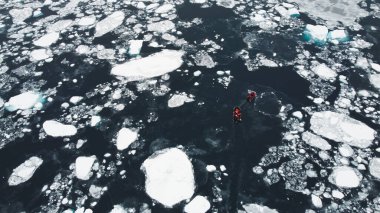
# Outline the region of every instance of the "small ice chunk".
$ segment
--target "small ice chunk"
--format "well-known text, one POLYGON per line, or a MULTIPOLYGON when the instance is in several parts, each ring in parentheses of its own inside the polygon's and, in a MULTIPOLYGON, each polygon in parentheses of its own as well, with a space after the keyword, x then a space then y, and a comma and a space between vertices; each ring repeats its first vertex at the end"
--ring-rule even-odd
POLYGON ((369 80, 372 85, 373 86, 378 89, 380 90, 380 74, 372 74, 369 76, 369 80))
POLYGON ((184 211, 184 212, 189 213, 203 213, 207 212, 210 208, 211 207, 210 203, 207 199, 206 197, 197 195, 190 203, 189 203, 185 206, 184 211))
POLYGON ((14 169, 11 175, 8 180, 8 184, 11 186, 13 186, 18 185, 27 181, 31 178, 37 169, 42 165, 43 161, 41 158, 34 156, 32 157, 31 157, 23 163, 14 169))
POLYGON ((130 211, 128 211, 123 207, 120 205, 114 205, 113 208, 109 213, 127 213, 130 211))
POLYGON ((340 43, 349 41, 349 36, 347 31, 345 30, 333 30, 328 33, 328 40, 331 41, 336 41, 340 43))
POLYGON ((93 25, 96 21, 96 17, 94 16, 86 16, 84 17, 83 17, 76 23, 80 26, 86 26, 93 25))
POLYGON ((183 200, 189 199, 193 196, 195 188, 195 183, 193 167, 187 155, 181 150, 177 148, 170 148, 162 150, 156 152, 143 162, 141 169, 145 174, 146 178, 145 187, 146 193, 153 199, 161 203, 165 206, 170 208, 183 200))
POLYGON ((118 150, 123 150, 129 147, 133 142, 137 140, 138 136, 138 132, 132 130, 128 128, 121 128, 123 129, 119 130, 116 141, 116 145, 118 150))
POLYGON ((310 127, 313 132, 324 137, 338 142, 342 142, 347 144, 353 146, 361 148, 365 148, 371 145, 375 137, 375 130, 369 127, 365 124, 346 115, 330 111, 324 111, 322 112, 317 112, 313 114, 310 120, 311 127, 310 127))
POLYGON ((169 20, 165 20, 163 21, 151 23, 147 25, 147 29, 148 31, 152 31, 160 33, 164 33, 175 28, 175 24, 171 21, 169 20))
POLYGON ((319 25, 315 25, 307 24, 305 30, 303 34, 304 38, 306 41, 310 41, 316 44, 320 45, 325 44, 325 43, 327 40, 328 32, 328 28, 325 26, 319 25))
POLYGON ((54 43, 59 39, 60 34, 57 32, 52 32, 43 36, 37 40, 33 42, 34 44, 34 45, 42 47, 48 47, 54 43))
POLYGON ((192 74, 196 77, 200 76, 201 75, 201 71, 198 70, 196 71, 192 74))
POLYGON ((91 118, 90 125, 93 127, 97 125, 101 120, 101 117, 99 116, 92 116, 91 118))
POLYGON ((244 204, 243 207, 246 213, 278 213, 278 211, 277 210, 268 208, 267 206, 263 206, 258 204, 244 204))
POLYGON ((292 113, 292 115, 300 120, 302 120, 303 116, 303 115, 300 111, 296 111, 292 113))
POLYGON ((75 174, 78 179, 84 180, 88 180, 91 176, 91 170, 94 163, 96 159, 96 156, 94 155, 92 156, 83 156, 77 157, 76 161, 75 162, 75 174))
POLYGON ((58 32, 64 30, 72 25, 73 21, 69 19, 65 19, 67 20, 60 20, 54 23, 55 24, 48 25, 47 30, 49 32, 58 32))
POLYGON ((105 34, 112 31, 116 28, 122 24, 125 17, 125 14, 121 11, 116 11, 107 17, 97 23, 95 29, 95 35, 93 36, 98 37, 102 36, 105 34))
POLYGON ((216 171, 216 167, 213 165, 208 165, 207 164, 206 169, 208 172, 212 172, 216 171))
POLYGON ((323 206, 322 200, 317 196, 313 194, 312 193, 311 198, 312 202, 315 207, 318 208, 322 208, 323 206))
POLYGON ((359 186, 362 179, 362 175, 355 169, 351 167, 345 166, 341 166, 339 167, 335 167, 330 175, 328 179, 330 183, 342 188, 354 188, 359 186))
POLYGON ((139 55, 143 44, 143 40, 131 40, 130 39, 129 44, 128 54, 132 56, 139 55))
POLYGON ((66 137, 75 135, 77 132, 77 130, 75 126, 71 125, 66 125, 53 120, 48 120, 43 123, 43 128, 46 134, 53 137, 66 137))
POLYGON ((344 194, 341 192, 337 190, 333 190, 332 192, 332 196, 335 198, 340 199, 344 198, 344 194))
POLYGON ((313 68, 312 71, 316 74, 321 78, 325 80, 335 80, 337 73, 326 65, 327 64, 322 63, 313 68))
POLYGON ((29 7, 25 7, 27 8, 17 9, 11 9, 9 12, 9 13, 12 17, 13 21, 16 23, 21 23, 25 20, 32 16, 33 12, 33 9, 29 7))
POLYGON ((37 50, 33 50, 30 54, 30 59, 32 62, 39 61, 47 59, 52 56, 52 52, 50 50, 46 49, 35 49, 37 50))
POLYGON ((206 51, 202 50, 202 51, 197 52, 195 56, 194 61, 197 66, 204 66, 208 68, 212 68, 215 67, 216 63, 214 62, 212 58, 206 51))
POLYGON ((218 0, 216 1, 217 5, 227 8, 233 8, 235 5, 236 4, 234 0, 218 0))
POLYGON ((160 13, 158 14, 166 13, 173 9, 174 7, 174 5, 170 4, 165 4, 159 7, 155 10, 155 13, 160 13))
POLYGON ((372 69, 376 71, 376 72, 380 72, 380 64, 372 63, 370 63, 372 69))
POLYGON ((169 108, 173 108, 181 106, 185 103, 192 102, 195 100, 184 93, 180 93, 182 94, 176 94, 171 97, 168 101, 168 106, 169 108))
POLYGON ((348 145, 346 144, 342 144, 338 149, 340 154, 344 157, 350 157, 354 154, 354 150, 348 145))
POLYGON ((70 98, 70 101, 72 104, 76 104, 80 102, 83 98, 82 96, 73 96, 70 98))
POLYGON ((370 161, 369 166, 369 170, 371 175, 378 179, 380 179, 380 158, 374 158, 370 161))
POLYGON ((182 57, 185 53, 183 51, 169 50, 162 50, 162 51, 143 58, 132 60, 127 62, 123 64, 119 64, 112 68, 111 74, 126 77, 130 80, 140 80, 148 78, 156 77, 173 71, 181 66, 183 62, 182 57))
POLYGON ((22 110, 24 110, 32 108, 41 101, 41 95, 40 95, 37 93, 30 91, 28 91, 15 96, 11 97, 8 102, 4 104, 5 108, 9 111, 13 111, 21 109, 22 110))
POLYGON ((331 149, 331 145, 324 139, 312 133, 307 131, 302 134, 302 138, 305 142, 311 146, 318 148, 322 150, 329 150, 331 149))

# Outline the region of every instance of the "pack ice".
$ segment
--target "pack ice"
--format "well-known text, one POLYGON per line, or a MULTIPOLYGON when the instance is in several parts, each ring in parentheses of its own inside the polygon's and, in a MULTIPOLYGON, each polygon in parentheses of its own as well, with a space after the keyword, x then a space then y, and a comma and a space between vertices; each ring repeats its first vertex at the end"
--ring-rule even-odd
POLYGON ((76 159, 75 164, 75 174, 78 179, 84 180, 88 180, 91 176, 91 170, 94 163, 96 159, 97 158, 93 155, 94 156, 81 156, 76 159))
POLYGON ((43 161, 42 159, 34 156, 30 158, 13 170, 12 174, 11 175, 8 180, 8 184, 11 186, 14 186, 25 182, 29 180, 33 175, 38 168, 42 165, 43 161))
POLYGON ((145 174, 146 177, 145 186, 146 193, 153 199, 168 207, 172 207, 183 200, 192 198, 195 188, 195 184, 193 167, 187 155, 181 150, 177 148, 169 148, 156 152, 142 163, 141 169, 145 174))
POLYGON ((125 14, 121 11, 116 11, 104 19, 100 21, 96 24, 95 31, 95 37, 99 37, 102 36, 107 33, 110 32, 116 28, 121 25, 125 17, 125 14))
POLYGON ((14 111, 19 109, 24 110, 32 108, 38 104, 41 99, 41 96, 38 94, 34 92, 30 91, 28 91, 15 96, 11 97, 7 103, 5 103, 5 108, 9 111, 14 111))
POLYGON ((371 145, 375 137, 376 132, 365 124, 359 121, 349 117, 348 115, 338 113, 330 111, 325 111, 321 112, 317 112, 313 114, 310 121, 311 125, 310 129, 317 134, 329 139, 339 142, 345 143, 349 145, 361 148, 365 148, 371 145))
POLYGON ((116 144, 118 150, 123 150, 127 148, 137 139, 138 135, 138 133, 128 128, 122 128, 118 133, 117 137, 116 144))
POLYGON ((129 61, 123 64, 117 65, 111 69, 111 74, 119 76, 126 77, 130 80, 140 80, 154 77, 162 75, 173 71, 181 66, 183 62, 182 57, 185 53, 183 51, 171 50, 162 50, 162 51, 143 58, 138 59, 129 61))
POLYGON ((77 132, 77 130, 75 126, 71 125, 66 125, 56 121, 52 120, 48 120, 43 123, 43 128, 46 134, 53 137, 66 137, 75 135, 77 132))
POLYGON ((362 179, 362 175, 355 169, 347 166, 342 166, 338 167, 335 167, 330 175, 328 179, 330 183, 342 188, 354 188, 359 186, 362 179))

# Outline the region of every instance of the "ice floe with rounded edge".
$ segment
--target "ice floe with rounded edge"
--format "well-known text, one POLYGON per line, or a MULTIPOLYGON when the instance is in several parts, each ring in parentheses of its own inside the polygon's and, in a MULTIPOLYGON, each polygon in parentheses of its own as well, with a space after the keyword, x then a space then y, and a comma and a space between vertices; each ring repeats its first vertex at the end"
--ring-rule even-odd
POLYGON ((77 157, 76 161, 75 162, 75 174, 77 178, 83 180, 87 180, 91 177, 91 173, 92 167, 96 159, 97 159, 95 155, 91 156, 83 156, 77 157))
POLYGON ((318 136, 307 131, 302 134, 302 139, 309 145, 317 148, 323 150, 329 150, 331 149, 331 145, 325 140, 319 136, 318 136))
POLYGON ((25 7, 27 8, 15 9, 11 9, 9 12, 12 18, 15 23, 21 23, 25 20, 32 16, 33 9, 29 7, 25 7))
POLYGON ((328 33, 328 40, 333 43, 340 43, 349 41, 349 35, 347 31, 345 30, 333 30, 328 33))
POLYGON ((313 72, 321 78, 325 80, 335 80, 337 73, 326 65, 326 64, 323 63, 318 65, 313 68, 312 69, 313 72))
POLYGON ((18 185, 27 181, 32 177, 37 169, 42 165, 43 161, 41 158, 34 156, 33 156, 20 165, 14 169, 11 175, 8 180, 8 184, 11 186, 13 186, 18 185))
POLYGON ((86 26, 93 25, 96 21, 96 17, 94 16, 85 16, 78 20, 77 24, 80 26, 86 26))
POLYGON ((128 213, 128 212, 125 208, 120 205, 114 205, 113 208, 109 213, 128 213))
POLYGON ((330 175, 328 179, 330 183, 342 188, 355 188, 359 186, 362 179, 362 174, 361 176, 360 172, 353 168, 346 166, 342 166, 338 167, 335 167, 330 175))
POLYGON ((60 34, 57 32, 52 32, 43 36, 37 40, 33 41, 34 45, 42 47, 48 47, 56 42, 59 38, 60 34))
POLYGON ((227 8, 233 8, 236 4, 235 0, 217 0, 216 3, 217 5, 227 8))
POLYGON ((322 208, 323 206, 322 200, 317 196, 313 194, 312 193, 311 198, 312 202, 315 207, 318 208, 322 208))
POLYGON ((30 60, 33 62, 44 60, 50 58, 52 55, 52 53, 50 49, 35 49, 37 50, 33 50, 30 54, 30 60))
POLYGON ((159 7, 155 10, 155 13, 160 13, 158 14, 166 13, 173 9, 174 7, 174 5, 170 4, 165 4, 159 7))
POLYGON ((188 95, 184 93, 179 93, 181 94, 174 94, 168 101, 168 106, 169 108, 173 108, 181 106, 186 103, 192 102, 195 100, 190 96, 188 96, 188 95))
POLYGON ((23 110, 29 109, 35 107, 39 107, 40 103, 41 103, 42 99, 41 95, 32 91, 28 91, 12 97, 9 100, 9 101, 4 104, 5 107, 8 111, 23 110))
POLYGON ((344 157, 350 157, 354 154, 354 150, 348 145, 347 144, 343 144, 339 146, 338 150, 340 154, 344 157))
POLYGON ((371 175, 380 180, 380 158, 376 158, 376 157, 372 159, 369 164, 369 170, 371 175))
POLYGON ((105 34, 112 31, 123 23, 125 16, 125 14, 121 11, 116 11, 107 17, 97 23, 95 29, 95 35, 93 36, 98 37, 102 36, 105 34))
POLYGON ((190 202, 185 206, 184 211, 184 212, 189 213, 203 213, 207 212, 210 208, 211 207, 210 203, 206 197, 197 195, 191 202, 190 202))
POLYGON ((123 150, 129 147, 132 143, 136 141, 138 137, 138 132, 136 131, 134 131, 128 128, 122 128, 118 133, 117 135, 116 144, 118 150, 123 150))
POLYGON ((146 193, 153 199, 170 208, 182 201, 191 198, 194 193, 195 185, 194 173, 192 164, 187 155, 181 150, 177 148, 170 148, 162 150, 156 152, 143 162, 141 169, 145 174, 146 177, 145 186, 146 193))
POLYGON ((365 124, 359 121, 349 117, 348 115, 338 113, 330 111, 325 111, 321 112, 317 112, 313 114, 310 120, 311 127, 310 128, 313 132, 324 137, 338 142, 342 142, 347 144, 353 146, 361 148, 365 148, 371 145, 375 137, 376 131, 369 127, 365 124))
POLYGON ((43 123, 43 128, 46 134, 53 137, 66 137, 75 135, 77 133, 77 129, 75 126, 71 125, 66 125, 56 121, 52 120, 48 120, 43 123))
POLYGON ((55 23, 48 26, 47 29, 48 32, 57 32, 62 31, 69 27, 73 24, 73 20, 67 19, 63 20, 60 20, 56 22, 55 23))
POLYGON ((147 29, 148 31, 152 31, 160 33, 164 33, 175 28, 175 24, 171 21, 169 20, 165 20, 163 21, 151 23, 147 25, 147 29))
POLYGON ((369 76, 369 80, 372 85, 373 86, 378 89, 380 90, 380 74, 372 74, 369 76))
POLYGON ((162 50, 162 51, 143 58, 132 60, 125 63, 114 66, 111 71, 111 74, 128 78, 128 80, 140 80, 148 78, 156 77, 173 71, 181 66, 183 62, 182 57, 185 53, 183 51, 171 50, 162 50))
POLYGON ((266 206, 264 206, 257 204, 244 204, 243 207, 246 213, 278 213, 278 211, 274 209, 272 209, 266 206))

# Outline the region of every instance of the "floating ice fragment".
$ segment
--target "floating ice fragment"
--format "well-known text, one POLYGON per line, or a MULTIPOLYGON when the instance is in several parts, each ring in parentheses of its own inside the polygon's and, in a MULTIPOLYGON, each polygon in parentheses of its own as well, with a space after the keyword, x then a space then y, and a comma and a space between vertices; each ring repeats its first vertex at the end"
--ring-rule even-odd
POLYGON ((335 198, 340 199, 344 198, 344 194, 341 192, 337 190, 333 190, 332 192, 332 196, 335 198))
POLYGON ((11 186, 13 186, 18 185, 27 181, 31 178, 37 169, 42 165, 43 161, 41 158, 33 156, 33 157, 30 158, 13 170, 12 174, 11 175, 8 180, 8 184, 11 186))
POLYGON ((192 74, 196 77, 200 76, 201 75, 201 71, 198 70, 196 71, 192 74))
POLYGON ((70 98, 70 101, 72 104, 76 104, 80 102, 83 98, 82 96, 73 96, 70 98))
POLYGON ((163 21, 151 23, 147 25, 147 29, 148 31, 152 31, 162 33, 164 33, 175 28, 175 24, 171 21, 169 20, 165 20, 163 21))
POLYGON ((120 205, 114 205, 113 208, 109 213, 127 213, 129 212, 120 205))
POLYGON ((373 86, 378 89, 380 90, 380 74, 372 74, 369 76, 369 80, 372 85, 373 86))
POLYGON ((317 112, 313 114, 310 121, 311 125, 310 129, 317 134, 332 140, 345 143, 349 145, 361 148, 365 148, 371 145, 375 137, 376 132, 365 124, 359 121, 349 117, 348 115, 338 113, 329 111, 325 111, 323 112, 317 112))
POLYGON ((192 198, 195 188, 195 183, 193 167, 187 155, 181 150, 177 148, 170 148, 156 152, 143 162, 141 169, 143 170, 146 176, 145 188, 148 195, 153 199, 161 203, 167 207, 172 207, 183 200, 192 198))
POLYGON ((130 130, 132 129, 125 128, 121 128, 123 129, 119 130, 117 137, 116 144, 118 150, 123 150, 127 148, 135 141, 136 141, 138 137, 138 133, 135 131, 130 130))
POLYGON ((354 150, 348 145, 346 144, 342 144, 338 149, 340 154, 344 157, 350 157, 354 154, 354 150))
POLYGON ((372 69, 376 71, 376 72, 380 72, 380 64, 372 63, 370 63, 372 69))
POLYGON ((317 196, 313 194, 312 193, 311 197, 313 205, 317 208, 321 208, 323 207, 322 200, 317 196))
POLYGON ((155 10, 155 13, 159 13, 159 14, 163 13, 167 13, 168 12, 174 8, 174 5, 170 4, 165 4, 159 7, 155 10))
POLYGON ((354 188, 359 186, 362 179, 362 175, 357 170, 347 166, 342 166, 338 167, 335 167, 330 175, 328 179, 330 183, 334 184, 339 187, 344 188, 354 188))
POLYGON ((123 64, 117 65, 111 69, 111 74, 126 77, 130 80, 139 80, 159 76, 173 71, 181 66, 183 62, 182 57, 185 52, 173 50, 162 50, 162 51, 143 58, 138 59, 129 61, 123 64))
POLYGON ((340 43, 349 41, 349 36, 347 31, 345 30, 333 30, 328 33, 328 40, 334 43, 340 43))
POLYGON ((302 134, 302 138, 305 142, 311 146, 318 148, 322 150, 330 150, 331 148, 331 146, 327 141, 320 137, 307 131, 302 134))
POLYGON ((76 23, 80 26, 86 26, 93 25, 95 23, 96 19, 96 17, 94 16, 87 16, 83 17, 76 23))
POLYGON ((91 174, 91 170, 94 163, 96 159, 95 155, 91 156, 81 156, 76 159, 75 164, 75 174, 77 178, 83 180, 87 180, 90 178, 91 174))
POLYGON ((107 33, 110 32, 116 28, 121 25, 125 17, 125 14, 121 11, 116 11, 104 19, 100 21, 96 24, 95 31, 95 37, 99 37, 102 36, 107 33))
POLYGON ((203 213, 207 212, 210 208, 211 206, 209 202, 206 197, 197 195, 190 203, 189 203, 185 206, 184 211, 184 212, 189 213, 203 213))
POLYGON ((244 204, 243 207, 246 213, 278 213, 278 211, 277 210, 268 208, 268 207, 257 204, 244 204))
POLYGON ((46 49, 36 49, 38 50, 33 50, 30 54, 30 60, 34 62, 34 61, 38 61, 47 59, 52 56, 52 52, 50 50, 46 49))
POLYGON ((48 32, 58 32, 63 30, 67 28, 72 25, 73 21, 68 19, 66 20, 60 20, 53 24, 48 26, 47 29, 48 32))
POLYGON ((28 7, 20 9, 11 9, 9 12, 9 13, 12 17, 13 21, 16 23, 21 23, 28 18, 32 16, 32 12, 33 12, 32 8, 28 7))
POLYGON ((8 102, 4 104, 5 108, 9 111, 14 111, 19 109, 24 110, 32 108, 36 106, 36 104, 40 103, 42 100, 42 98, 40 94, 30 91, 28 91, 15 96, 11 97, 8 102))
POLYGON ((327 65, 323 63, 318 65, 312 69, 314 73, 318 75, 321 78, 325 80, 335 80, 337 73, 333 70, 328 67, 327 66, 327 65))
POLYGON ((217 64, 213 61, 212 57, 205 51, 204 50, 197 52, 195 56, 194 61, 197 66, 204 66, 208 68, 212 68, 217 64))
POLYGON ((325 26, 319 25, 315 25, 307 24, 304 33, 303 31, 303 36, 306 41, 309 41, 314 43, 318 45, 322 45, 326 43, 328 34, 328 28, 325 26))
POLYGON ((227 8, 233 8, 235 5, 236 4, 234 0, 218 0, 216 1, 217 5, 227 8))
POLYGON ((54 43, 59 39, 59 36, 60 34, 56 32, 52 32, 43 36, 37 40, 33 42, 34 44, 34 45, 42 47, 48 47, 54 43))
POLYGON ((99 116, 92 116, 91 118, 90 125, 93 127, 97 125, 101 120, 101 117, 99 116))
POLYGON ((169 108, 173 108, 181 106, 185 103, 191 102, 195 100, 184 93, 180 93, 182 94, 176 94, 171 97, 168 101, 168 106, 169 108))
POLYGON ((378 179, 380 179, 380 158, 376 158, 376 157, 372 159, 369 164, 369 170, 371 175, 378 179))
POLYGON ((139 55, 143 44, 143 40, 131 40, 130 39, 129 44, 128 54, 132 56, 139 55))
POLYGON ((75 135, 77 132, 77 130, 75 126, 71 125, 66 125, 53 120, 48 120, 43 123, 43 128, 46 134, 53 137, 66 137, 75 135))

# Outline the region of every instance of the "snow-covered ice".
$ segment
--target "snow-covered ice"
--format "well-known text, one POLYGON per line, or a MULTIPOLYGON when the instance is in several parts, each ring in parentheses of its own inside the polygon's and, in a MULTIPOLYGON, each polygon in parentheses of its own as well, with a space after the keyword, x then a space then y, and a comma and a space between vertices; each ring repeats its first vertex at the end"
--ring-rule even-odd
POLYGON ((323 63, 318 65, 312 69, 314 73, 318 75, 321 78, 325 80, 334 80, 336 78, 337 74, 335 71, 330 68, 325 64, 324 65, 323 63))
POLYGON ((339 167, 335 167, 330 175, 328 179, 330 183, 334 184, 339 187, 344 188, 354 188, 359 186, 362 179, 362 175, 355 169, 351 167, 345 166, 341 166, 339 167))
POLYGON ((51 32, 34 41, 34 45, 42 47, 48 47, 56 42, 59 38, 60 34, 57 32, 51 32))
POLYGON ((347 144, 344 144, 340 145, 338 149, 340 154, 344 157, 350 157, 354 154, 354 150, 348 145, 347 144))
POLYGON ((117 135, 116 144, 118 150, 123 150, 129 147, 133 142, 137 140, 138 136, 138 135, 137 131, 134 131, 128 128, 122 128, 118 133, 117 135))
POLYGON ((373 86, 378 89, 380 90, 380 74, 372 74, 369 76, 369 80, 372 85, 373 86))
POLYGON ((263 206, 258 204, 244 204, 243 207, 246 213, 278 213, 278 211, 274 209, 268 208, 267 206, 263 206))
POLYGON ((120 205, 114 205, 113 208, 109 213, 127 213, 129 212, 120 205))
POLYGON ((339 42, 337 43, 345 42, 349 41, 349 36, 347 31, 345 30, 333 30, 328 33, 328 40, 334 42, 339 42))
POLYGON ((37 50, 33 50, 30 54, 30 60, 34 62, 35 61, 39 61, 47 59, 52 56, 52 52, 48 49, 35 49, 37 50))
POLYGON ((185 103, 192 102, 195 100, 184 93, 180 93, 182 94, 174 94, 168 101, 168 106, 169 108, 173 108, 181 106, 185 103))
POLYGON ((11 187, 12 186, 18 185, 27 181, 31 178, 37 169, 42 165, 43 161, 41 158, 34 156, 32 157, 31 157, 23 163, 13 170, 12 174, 11 175, 8 180, 8 183, 11 187))
POLYGON ((29 7, 25 7, 27 8, 17 9, 11 9, 9 12, 9 13, 12 17, 13 21, 16 23, 21 23, 28 18, 32 16, 33 9, 29 7))
POLYGON ((99 116, 92 116, 91 118, 90 125, 93 127, 97 125, 101 120, 101 117, 99 116))
POLYGON ((32 91, 28 91, 12 97, 9 100, 9 101, 4 104, 5 108, 9 111, 14 111, 19 109, 24 110, 32 108, 38 104, 41 100, 41 95, 32 91))
POLYGON ((187 155, 181 150, 177 148, 168 148, 154 153, 154 154, 144 161, 141 168, 144 172, 146 176, 145 188, 148 195, 153 199, 161 203, 167 207, 172 207, 183 200, 191 198, 194 193, 195 185, 194 173, 192 164, 187 155))
POLYGON ((380 179, 380 158, 376 158, 376 157, 372 159, 369 164, 369 168, 370 174, 378 179, 380 179))
POLYGON ((102 36, 105 34, 112 31, 123 23, 125 16, 125 14, 121 11, 116 11, 107 17, 97 23, 95 29, 95 35, 93 36, 98 37, 102 36))
POLYGON ((139 55, 143 44, 143 40, 131 40, 130 39, 129 44, 128 54, 133 56, 135 55, 139 55))
POLYGON ((77 157, 76 161, 75 162, 75 174, 78 179, 84 180, 88 180, 91 176, 91 170, 94 163, 96 159, 96 156, 92 155, 94 156, 83 156, 77 157))
POLYGON ((46 134, 53 137, 66 137, 75 135, 77 133, 77 129, 75 126, 71 125, 62 124, 62 123, 52 120, 48 120, 43 123, 43 128, 46 134))
POLYGON ((83 98, 82 96, 72 96, 70 99, 70 103, 75 104, 79 103, 83 98))
POLYGON ((322 150, 329 150, 331 149, 331 145, 324 139, 312 133, 307 131, 302 134, 302 139, 309 145, 318 148, 322 150))
POLYGON ((175 24, 171 21, 169 20, 165 20, 163 21, 151 23, 147 25, 147 29, 148 31, 152 31, 160 33, 164 33, 175 28, 175 24))
POLYGON ((155 13, 160 13, 158 14, 166 13, 173 9, 174 7, 174 5, 170 4, 165 4, 159 7, 155 10, 155 13))
POLYGON ((184 212, 189 213, 203 213, 207 212, 210 208, 211 207, 210 203, 206 197, 197 195, 190 203, 189 203, 185 206, 184 211, 184 212))
POLYGON ((123 64, 119 64, 112 68, 111 73, 115 75, 126 77, 130 80, 138 80, 160 76, 173 71, 181 66, 183 62, 182 57, 185 53, 181 51, 171 50, 162 50, 162 51, 143 58, 132 60, 127 62, 123 64))
POLYGON ((313 114, 310 121, 311 125, 311 130, 315 133, 322 136, 335 141, 345 143, 349 145, 361 148, 365 148, 371 145, 375 137, 376 132, 365 124, 359 121, 349 117, 348 115, 338 113, 330 111, 325 111, 321 112, 317 112, 313 114))
POLYGON ((236 3, 235 0, 218 0, 216 1, 217 5, 227 8, 232 8, 234 7, 236 3))
POLYGON ((322 208, 323 206, 322 200, 317 196, 313 194, 312 193, 311 198, 312 202, 315 207, 318 208, 322 208))
POLYGON ((310 41, 315 43, 318 44, 324 44, 327 40, 328 32, 328 28, 325 26, 319 25, 315 25, 307 24, 304 33, 304 37, 306 41, 310 41))
POLYGON ((86 26, 93 25, 96 21, 96 17, 94 16, 85 16, 78 20, 77 24, 80 26, 86 26))

